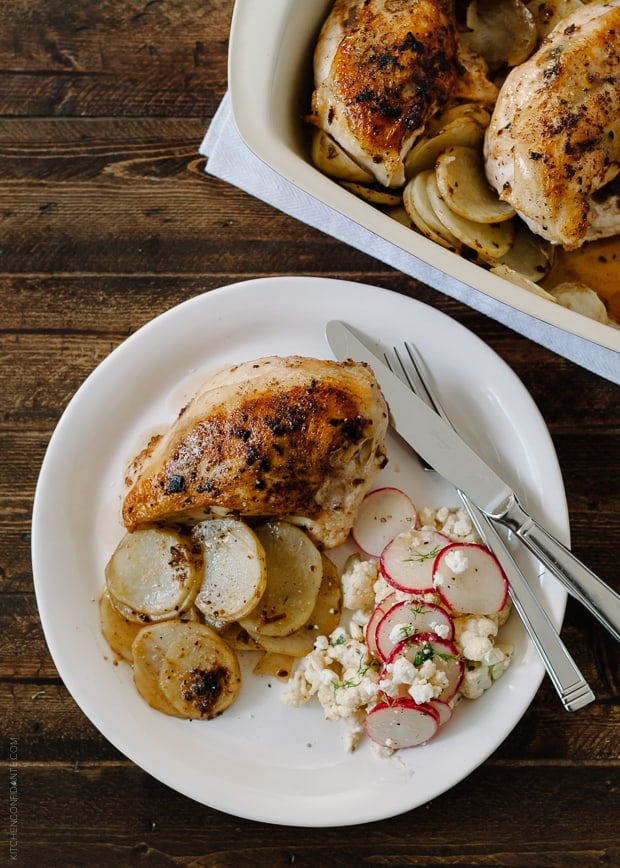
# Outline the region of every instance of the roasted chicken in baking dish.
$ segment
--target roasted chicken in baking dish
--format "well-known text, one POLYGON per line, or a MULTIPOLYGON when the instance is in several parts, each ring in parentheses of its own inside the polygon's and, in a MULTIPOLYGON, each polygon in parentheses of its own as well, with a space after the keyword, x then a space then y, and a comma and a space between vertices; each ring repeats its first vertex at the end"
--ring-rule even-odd
POLYGON ((126 495, 123 504, 123 520, 129 531, 147 522, 196 520, 210 514, 284 518, 305 528, 316 543, 330 549, 344 542, 361 501, 386 460, 384 441, 388 423, 388 408, 370 367, 356 362, 336 362, 293 356, 265 358, 233 366, 215 375, 187 405, 166 433, 153 438, 128 471, 126 495))
POLYGON ((314 57, 315 81, 312 108, 314 122, 334 139, 361 166, 385 186, 398 186, 404 182, 404 157, 430 117, 452 91, 456 70, 456 32, 451 0, 336 0, 320 34, 314 57))
POLYGON ((511 71, 501 89, 485 141, 486 175, 503 200, 508 201, 535 233, 569 250, 580 247, 584 242, 610 236, 620 231, 620 189, 610 184, 620 171, 620 0, 585 5, 559 22, 530 59, 511 71))

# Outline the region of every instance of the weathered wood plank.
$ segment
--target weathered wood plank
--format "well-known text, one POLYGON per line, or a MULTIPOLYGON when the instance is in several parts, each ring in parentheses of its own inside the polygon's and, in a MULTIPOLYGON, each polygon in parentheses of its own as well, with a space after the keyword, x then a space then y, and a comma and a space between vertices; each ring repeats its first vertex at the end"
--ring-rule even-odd
POLYGON ((620 855, 617 831, 618 793, 606 769, 591 767, 586 770, 557 766, 515 768, 491 763, 481 767, 448 793, 412 812, 365 826, 344 830, 280 827, 231 817, 181 797, 129 764, 31 764, 25 760, 18 772, 19 815, 23 838, 18 854, 25 864, 76 866, 115 864, 230 866, 302 865, 306 866, 415 865, 591 866, 616 863, 620 855), (545 811, 531 812, 531 806, 545 801, 545 811), (80 804, 81 811, 66 810, 80 804))
POLYGON ((182 4, 169 0, 154 2, 108 0, 94 4, 84 4, 77 0, 17 1, 0 7, 0 113, 9 116, 132 116, 184 115, 190 117, 204 117, 212 114, 226 85, 226 50, 232 5, 228 0, 189 1, 182 4))

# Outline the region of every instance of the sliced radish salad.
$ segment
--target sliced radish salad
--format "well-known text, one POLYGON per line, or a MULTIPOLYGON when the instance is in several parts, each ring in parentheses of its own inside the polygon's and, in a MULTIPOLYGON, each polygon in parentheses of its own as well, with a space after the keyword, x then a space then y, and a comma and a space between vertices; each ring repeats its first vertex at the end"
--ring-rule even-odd
POLYGON ((360 553, 349 558, 342 575, 345 606, 353 611, 348 628, 341 626, 330 637, 318 637, 314 651, 305 657, 289 682, 283 701, 296 706, 317 695, 328 719, 345 721, 347 748, 353 750, 365 732, 382 754, 427 743, 451 718, 460 698, 478 699, 509 666, 512 648, 496 642, 497 633, 510 612, 507 580, 494 554, 480 542, 464 509, 417 510, 410 496, 396 487, 383 487, 369 493, 361 505, 351 536, 360 553))

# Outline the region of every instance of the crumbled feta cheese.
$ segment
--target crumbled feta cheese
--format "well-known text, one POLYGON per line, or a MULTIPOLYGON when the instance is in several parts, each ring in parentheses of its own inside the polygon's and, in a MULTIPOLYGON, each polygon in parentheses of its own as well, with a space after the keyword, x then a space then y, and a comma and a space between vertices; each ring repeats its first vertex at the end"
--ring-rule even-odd
POLYGON ((473 617, 463 617, 455 619, 455 638, 462 651, 464 657, 472 661, 481 662, 486 662, 486 658, 491 652, 494 646, 494 641, 498 630, 497 621, 487 616, 473 617))
POLYGON ((321 635, 316 638, 315 643, 315 649, 321 651, 326 651, 329 647, 329 640, 326 636, 321 635))
POLYGON ((448 569, 455 574, 461 574, 467 571, 469 564, 468 559, 461 549, 450 549, 445 556, 444 562, 448 569))
POLYGON ((373 586, 378 577, 378 562, 374 559, 363 561, 357 554, 348 559, 341 577, 343 594, 343 604, 345 608, 352 610, 356 609, 369 610, 374 607, 375 595, 373 586))
POLYGON ((394 662, 387 665, 385 670, 388 674, 391 685, 398 686, 402 684, 411 684, 417 673, 417 671, 413 664, 405 657, 399 657, 394 662))
POLYGON ((379 689, 388 696, 397 697, 403 694, 403 687, 414 700, 420 704, 441 695, 448 683, 447 675, 431 660, 427 660, 417 667, 405 657, 399 657, 391 663, 385 666, 382 678, 379 683, 379 689))
POLYGON ((495 659, 489 662, 489 667, 491 676, 494 681, 498 680, 510 666, 514 649, 509 645, 496 645, 494 649, 495 659))
POLYGON ((462 683, 461 684, 460 691, 465 698, 472 699, 478 699, 488 689, 492 686, 492 680, 488 667, 482 665, 475 667, 466 667, 462 683))
POLYGON ((433 529, 444 533, 459 542, 465 541, 476 542, 480 541, 468 513, 461 507, 456 508, 442 507, 438 509, 423 506, 418 512, 420 523, 433 529))
POLYGON ((427 702, 435 697, 435 690, 432 684, 427 682, 420 684, 412 684, 408 691, 410 695, 416 703, 421 704, 427 702))
POLYGON ((364 641, 365 633, 365 624, 357 622, 354 618, 352 618, 349 627, 349 631, 352 638, 358 641, 364 641))
POLYGON ((441 638, 446 640, 450 635, 451 631, 449 625, 445 623, 432 622, 430 626, 431 631, 441 638))

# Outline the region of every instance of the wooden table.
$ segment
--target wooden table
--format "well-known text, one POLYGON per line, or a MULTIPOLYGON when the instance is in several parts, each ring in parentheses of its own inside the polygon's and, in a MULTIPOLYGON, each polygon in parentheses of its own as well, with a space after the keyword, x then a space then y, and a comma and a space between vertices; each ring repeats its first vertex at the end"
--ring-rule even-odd
POLYGON ((11 0, 0 5, 0 298, 2 355, 1 490, 1 656, 4 805, 1 860, 44 866, 160 865, 260 866, 413 865, 620 865, 619 793, 620 657, 617 644, 577 605, 569 601, 562 635, 597 693, 597 702, 572 716, 563 711, 547 678, 520 724, 486 763, 451 791, 407 815, 345 830, 274 827, 229 816, 191 801, 154 780, 110 746, 79 709, 58 676, 43 637, 33 590, 30 555, 30 518, 36 481, 49 437, 72 394, 99 362, 142 324, 181 301, 230 282, 266 275, 298 273, 366 281, 430 303, 471 329, 507 361, 529 389, 549 427, 565 477, 575 553, 619 589, 620 489, 620 392, 617 388, 469 309, 204 174, 197 146, 226 89, 227 43, 233 0, 11 0))

